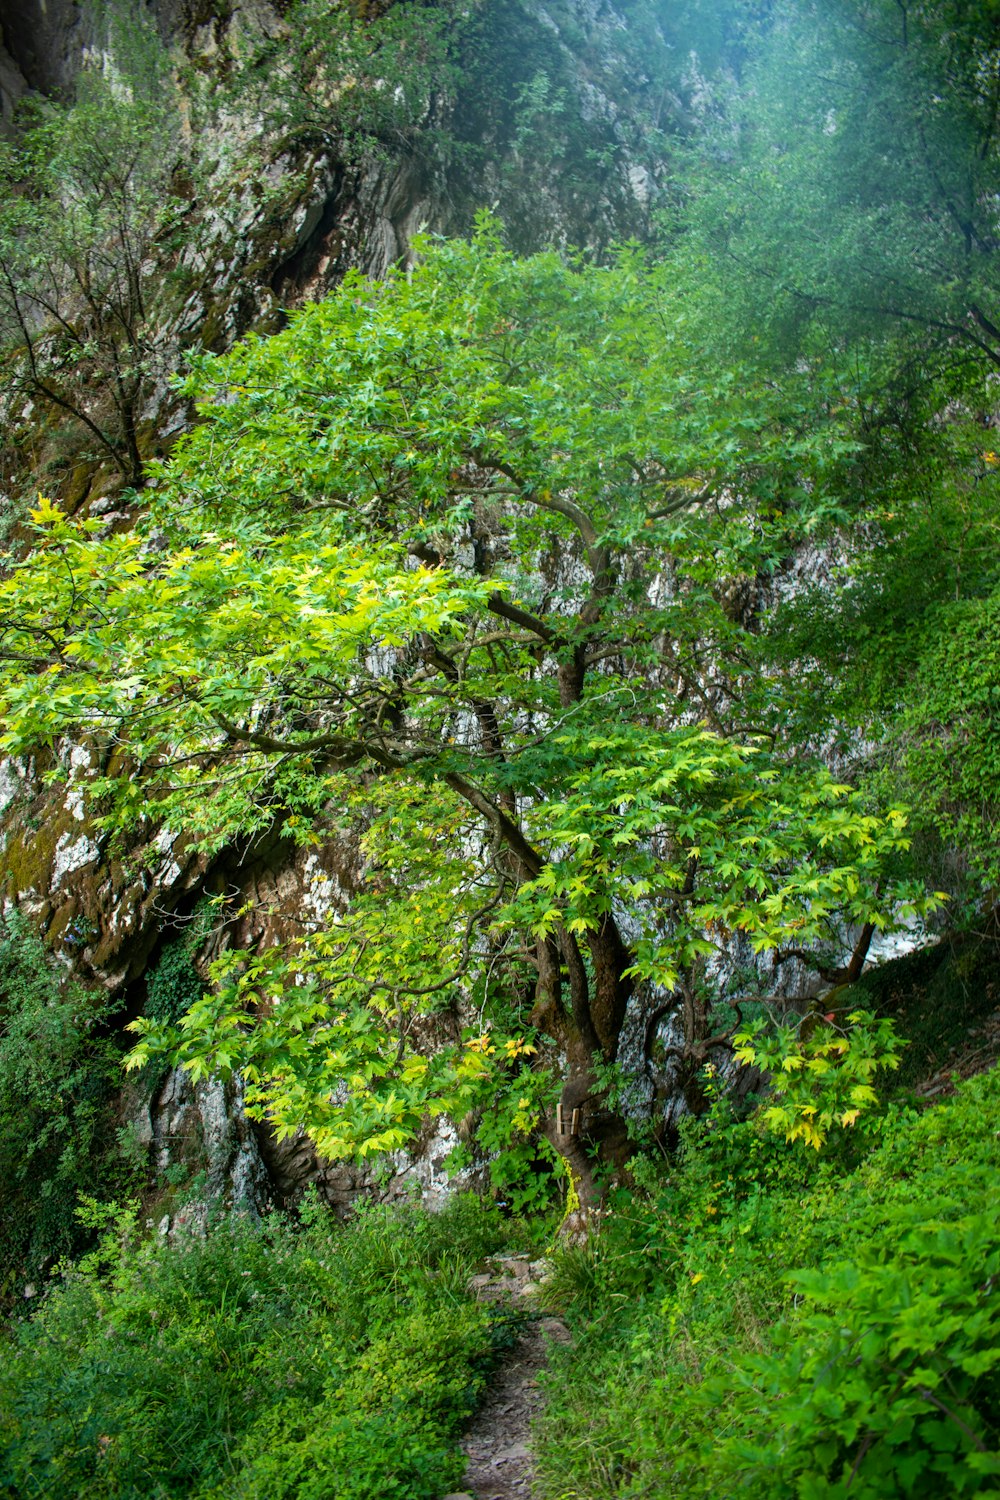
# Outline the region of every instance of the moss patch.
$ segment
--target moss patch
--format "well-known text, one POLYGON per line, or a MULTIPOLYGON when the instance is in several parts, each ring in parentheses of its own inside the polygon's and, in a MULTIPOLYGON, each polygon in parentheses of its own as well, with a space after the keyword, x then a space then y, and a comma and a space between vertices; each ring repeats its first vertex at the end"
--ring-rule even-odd
POLYGON ((36 813, 27 822, 13 832, 0 859, 0 871, 8 894, 16 898, 28 892, 48 893, 58 840, 74 821, 71 813, 66 812, 56 817, 39 819, 36 813))

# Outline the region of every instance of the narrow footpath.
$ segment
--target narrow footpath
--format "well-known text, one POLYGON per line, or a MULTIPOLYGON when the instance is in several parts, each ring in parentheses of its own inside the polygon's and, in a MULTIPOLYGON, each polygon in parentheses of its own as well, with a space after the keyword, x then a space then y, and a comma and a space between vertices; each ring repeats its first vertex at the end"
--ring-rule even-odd
MULTIPOLYGON (((460 1444, 468 1460, 463 1490, 448 1496, 444 1500, 532 1500, 531 1424, 540 1406, 539 1375, 546 1365, 551 1344, 568 1342, 570 1336, 564 1324, 556 1318, 542 1316, 525 1323, 517 1344, 494 1371, 486 1396, 460 1444)), ((471 1284, 480 1299, 530 1310, 546 1268, 545 1263, 520 1256, 498 1258, 493 1271, 474 1277, 471 1284)))

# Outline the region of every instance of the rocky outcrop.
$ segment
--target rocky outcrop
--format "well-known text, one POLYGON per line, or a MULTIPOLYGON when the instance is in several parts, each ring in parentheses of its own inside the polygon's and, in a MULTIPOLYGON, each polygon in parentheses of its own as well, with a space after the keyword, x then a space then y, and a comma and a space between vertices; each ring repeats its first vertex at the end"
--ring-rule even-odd
MULTIPOLYGON (((85 0, 0 0, 0 28, 5 48, 28 88, 48 96, 65 97, 72 91, 76 77, 89 54, 109 48, 108 21, 119 11, 127 20, 129 8, 97 5, 85 0)), ((191 44, 202 29, 209 33, 229 22, 235 10, 272 12, 268 6, 216 4, 214 0, 146 0, 137 8, 139 15, 152 20, 164 41, 191 44)))

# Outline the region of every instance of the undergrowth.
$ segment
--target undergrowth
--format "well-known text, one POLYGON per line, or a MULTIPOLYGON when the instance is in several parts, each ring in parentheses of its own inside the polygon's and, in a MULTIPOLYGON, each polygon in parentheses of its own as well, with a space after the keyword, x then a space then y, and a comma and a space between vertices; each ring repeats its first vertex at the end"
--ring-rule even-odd
POLYGON ((140 1172, 121 1147, 115 1127, 121 1048, 114 1035, 114 1003, 68 978, 17 912, 9 912, 0 922, 0 1306, 9 1306, 27 1280, 37 1280, 54 1261, 83 1249, 87 1237, 74 1212, 79 1194, 114 1194, 139 1188, 140 1172))
POLYGON ((439 1216, 415 1209, 371 1208, 346 1228, 313 1203, 297 1225, 276 1216, 263 1225, 235 1217, 175 1245, 136 1238, 134 1210, 116 1214, 96 1250, 53 1286, 36 1315, 13 1329, 0 1368, 0 1495, 24 1497, 195 1497, 212 1500, 434 1500, 462 1479, 455 1434, 472 1411, 497 1351, 511 1341, 510 1317, 471 1301, 466 1287, 474 1266, 501 1244, 506 1232, 498 1215, 470 1199, 459 1199, 439 1216))
MULTIPOLYGON (((557 1248, 545 1297, 572 1324, 573 1346, 553 1349, 545 1408, 535 1435, 536 1500, 740 1500, 932 1500, 1000 1492, 1000 1227, 993 1204, 1000 1157, 1000 1071, 968 1080, 951 1099, 921 1114, 902 1097, 885 1109, 856 1098, 856 1070, 845 1070, 846 1104, 830 1080, 828 1027, 780 1042, 799 1068, 785 1069, 772 1099, 831 1124, 808 1149, 773 1104, 744 1119, 718 1095, 705 1119, 687 1122, 678 1154, 660 1163, 638 1158, 631 1188, 615 1190, 602 1230, 583 1245, 557 1248), (809 1100, 794 1093, 801 1077, 813 1079, 809 1100)), ((437 1216, 414 1208, 368 1207, 347 1227, 312 1200, 297 1220, 232 1218, 172 1242, 139 1233, 137 1208, 99 1205, 86 1188, 101 1166, 98 1133, 118 1062, 103 1010, 81 990, 61 980, 16 921, 0 932, 0 1187, 51 1255, 96 1248, 59 1268, 31 1314, 9 1328, 0 1360, 0 1497, 190 1500, 434 1500, 462 1484, 457 1435, 481 1398, 492 1362, 516 1337, 512 1317, 471 1300, 468 1279, 484 1258, 531 1228, 470 1197, 437 1216)), ((23 1256, 29 1240, 5 1227, 0 1247, 23 1256)), ((840 1061, 861 1046, 846 1033, 840 1061)))
POLYGON ((620 1195, 602 1232, 586 1246, 560 1250, 548 1295, 573 1324, 574 1347, 554 1352, 546 1408, 537 1434, 538 1500, 656 1500, 673 1495, 781 1500, 881 1500, 997 1493, 1000 1471, 1000 1227, 994 1207, 1000 1152, 1000 1071, 967 1081, 953 1099, 922 1115, 902 1103, 889 1110, 864 1149, 817 1154, 762 1134, 755 1120, 739 1121, 721 1104, 686 1133, 680 1156, 666 1171, 639 1170, 642 1187, 620 1195))

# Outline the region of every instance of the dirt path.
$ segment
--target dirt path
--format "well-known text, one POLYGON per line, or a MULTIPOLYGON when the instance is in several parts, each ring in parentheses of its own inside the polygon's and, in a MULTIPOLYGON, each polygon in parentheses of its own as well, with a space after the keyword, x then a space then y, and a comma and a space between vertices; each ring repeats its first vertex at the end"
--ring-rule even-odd
MULTIPOLYGON (((525 1324, 518 1343, 494 1373, 486 1396, 460 1444, 468 1459, 464 1489, 445 1500, 530 1500, 532 1480, 530 1425, 541 1403, 537 1377, 547 1363, 549 1345, 570 1339, 565 1326, 556 1318, 540 1317, 525 1324)), ((528 1261, 527 1257, 506 1257, 495 1262, 495 1271, 473 1278, 473 1287, 480 1299, 508 1303, 530 1309, 538 1290, 538 1277, 545 1273, 544 1263, 528 1261)))

